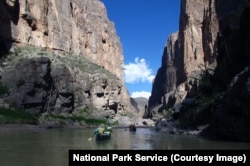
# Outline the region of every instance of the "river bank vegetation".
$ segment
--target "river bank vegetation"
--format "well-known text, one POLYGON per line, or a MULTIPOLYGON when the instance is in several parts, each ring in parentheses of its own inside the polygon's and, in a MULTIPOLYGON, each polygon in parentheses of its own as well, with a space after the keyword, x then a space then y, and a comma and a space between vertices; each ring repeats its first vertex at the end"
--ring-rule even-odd
MULTIPOLYGON (((0 107, 0 124, 28 124, 39 125, 43 125, 45 124, 40 124, 44 122, 44 121, 49 122, 49 121, 58 124, 55 126, 60 127, 65 127, 72 124, 77 123, 81 126, 97 126, 100 124, 108 124, 108 120, 104 118, 105 119, 97 119, 87 118, 83 116, 79 115, 73 115, 69 116, 59 115, 49 113, 43 114, 36 114, 28 112, 24 110, 19 110, 11 108, 0 107)), ((54 126, 49 126, 52 127, 54 126)))
POLYGON ((23 110, 17 110, 9 108, 1 107, 0 108, 0 124, 37 124, 38 122, 38 116, 37 114, 33 114, 23 110))

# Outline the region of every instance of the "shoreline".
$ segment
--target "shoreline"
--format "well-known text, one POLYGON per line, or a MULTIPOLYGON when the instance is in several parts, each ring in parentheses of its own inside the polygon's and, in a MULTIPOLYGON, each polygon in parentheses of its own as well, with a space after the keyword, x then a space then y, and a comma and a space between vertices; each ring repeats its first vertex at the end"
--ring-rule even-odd
MULTIPOLYGON (((98 126, 74 126, 56 127, 49 127, 43 126, 32 124, 0 124, 0 134, 5 134, 21 132, 38 131, 44 130, 57 129, 61 129, 65 128, 65 129, 69 128, 76 129, 80 128, 84 129, 93 129, 97 127, 98 126)), ((128 126, 112 126, 113 129, 124 129, 128 128, 128 126)), ((153 126, 135 126, 138 128, 149 128, 151 129, 155 127, 153 126)))

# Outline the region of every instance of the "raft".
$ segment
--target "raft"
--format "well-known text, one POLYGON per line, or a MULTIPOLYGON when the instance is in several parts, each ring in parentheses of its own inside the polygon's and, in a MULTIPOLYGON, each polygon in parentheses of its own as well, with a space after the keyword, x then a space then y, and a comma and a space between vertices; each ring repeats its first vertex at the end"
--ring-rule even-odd
POLYGON ((130 126, 129 129, 131 131, 136 131, 136 127, 134 126, 130 126))
POLYGON ((106 131, 102 133, 97 133, 96 136, 96 141, 98 141, 109 140, 111 137, 111 132, 107 131, 106 131))

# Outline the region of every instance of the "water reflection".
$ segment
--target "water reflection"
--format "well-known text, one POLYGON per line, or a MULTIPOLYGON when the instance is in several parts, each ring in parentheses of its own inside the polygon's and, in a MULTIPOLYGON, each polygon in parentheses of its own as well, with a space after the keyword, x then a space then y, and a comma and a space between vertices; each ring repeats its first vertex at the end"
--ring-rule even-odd
POLYGON ((160 149, 222 149, 250 149, 250 143, 229 142, 208 140, 194 136, 169 135, 163 132, 158 132, 154 130, 142 128, 138 128, 136 132, 132 132, 124 129, 114 129, 112 135, 111 140, 96 142, 94 138, 90 141, 87 140, 92 134, 92 129, 56 129, 32 132, 0 135, 0 165, 18 165, 22 166, 33 165, 39 166, 46 165, 68 165, 68 149, 92 150, 90 149, 99 150, 118 150, 122 149, 131 150, 139 149, 143 150, 160 149))

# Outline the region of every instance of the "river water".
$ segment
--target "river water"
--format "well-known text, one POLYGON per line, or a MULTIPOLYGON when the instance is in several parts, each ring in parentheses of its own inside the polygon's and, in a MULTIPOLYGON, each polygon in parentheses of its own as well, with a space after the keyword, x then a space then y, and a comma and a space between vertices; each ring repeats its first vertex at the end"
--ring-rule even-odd
POLYGON ((89 150, 123 150, 121 149, 130 150, 170 150, 193 149, 250 149, 250 143, 245 143, 222 141, 209 140, 195 136, 175 135, 171 135, 148 128, 138 128, 136 132, 132 132, 122 128, 113 129, 111 140, 100 142, 96 142, 94 138, 90 141, 87 139, 92 135, 93 129, 55 129, 32 131, 18 133, 0 134, 0 166, 30 166, 28 165, 36 166, 49 166, 47 165, 61 166, 68 165, 68 149, 89 150))

